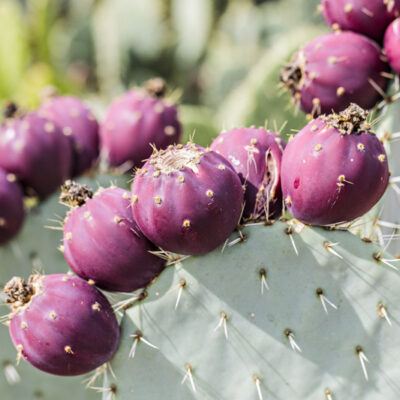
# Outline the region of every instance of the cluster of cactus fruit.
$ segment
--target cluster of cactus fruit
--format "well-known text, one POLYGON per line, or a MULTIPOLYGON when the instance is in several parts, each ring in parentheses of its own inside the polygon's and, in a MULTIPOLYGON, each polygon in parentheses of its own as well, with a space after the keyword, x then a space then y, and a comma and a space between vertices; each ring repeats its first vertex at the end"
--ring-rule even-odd
POLYGON ((222 132, 207 149, 192 143, 179 144, 181 129, 175 106, 162 98, 166 91, 163 81, 153 80, 142 89, 133 89, 112 104, 100 129, 80 100, 70 97, 49 98, 37 112, 18 118, 14 106, 0 133, 0 160, 6 172, 0 172, 0 216, 0 240, 13 238, 22 224, 23 207, 21 183, 26 194, 33 193, 43 200, 66 178, 75 177, 92 167, 100 151, 110 166, 126 171, 135 169, 131 192, 114 186, 93 191, 88 186, 66 179, 61 188, 60 202, 70 208, 63 222, 63 254, 71 274, 33 274, 28 281, 14 276, 3 288, 11 310, 6 322, 18 356, 46 373, 64 376, 79 375, 95 371, 88 384, 103 393, 104 399, 189 399, 345 399, 399 399, 399 370, 392 357, 398 348, 398 271, 394 260, 365 236, 362 240, 342 227, 367 213, 380 200, 389 184, 390 173, 385 148, 374 132, 368 110, 395 98, 384 94, 392 75, 378 43, 385 43, 385 53, 393 70, 399 73, 400 54, 399 0, 321 1, 325 19, 337 31, 316 39, 297 52, 279 76, 293 95, 293 100, 314 118, 287 143, 276 133, 262 128, 238 128, 222 132), (35 164, 30 151, 18 156, 25 148, 36 149, 43 141, 60 166, 44 167, 49 179, 33 176, 43 167, 35 164), (22 166, 10 167, 16 159, 22 166), (374 386, 364 383, 372 377, 374 386), (102 387, 96 383, 103 374, 102 387))

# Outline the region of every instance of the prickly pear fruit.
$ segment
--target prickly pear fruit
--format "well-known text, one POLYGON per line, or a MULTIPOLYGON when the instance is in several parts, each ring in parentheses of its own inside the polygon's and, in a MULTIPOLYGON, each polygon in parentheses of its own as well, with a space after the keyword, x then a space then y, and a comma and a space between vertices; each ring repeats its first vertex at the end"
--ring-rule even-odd
POLYGON ((95 117, 81 100, 73 96, 47 96, 39 110, 40 115, 53 121, 72 142, 73 152, 73 158, 71 176, 74 177, 80 175, 91 167, 98 157, 99 151, 99 137, 98 133, 99 127, 95 117))
POLYGON ((185 145, 170 146, 167 150, 155 152, 142 168, 136 174, 132 187, 132 208, 134 217, 139 227, 147 238, 158 246, 167 251, 175 253, 197 255, 207 253, 224 243, 235 228, 241 216, 243 197, 243 190, 239 177, 228 161, 220 155, 196 145, 189 143, 185 145))
POLYGON ((384 47, 385 53, 388 59, 388 61, 393 70, 398 74, 400 74, 400 17, 390 24, 385 33, 384 40, 384 47))
POLYGON ((18 233, 22 226, 24 219, 24 208, 22 192, 16 181, 16 177, 12 174, 8 174, 0 168, 0 245, 4 244, 14 237, 18 233))
POLYGON ((29 195, 36 195, 43 200, 54 191, 68 178, 71 168, 72 151, 69 139, 64 135, 54 123, 47 119, 40 117, 36 111, 25 116, 8 118, 4 125, 0 127, 0 167, 10 173, 14 173, 29 195))
POLYGON ((11 310, 9 328, 12 341, 21 356, 32 365, 41 370, 51 374, 69 376, 84 374, 100 366, 109 360, 115 352, 119 342, 119 326, 110 304, 101 292, 81 278, 65 274, 56 274, 52 275, 32 275, 27 283, 21 278, 14 277, 6 286, 4 290, 11 304, 11 310))
POLYGON ((109 165, 116 167, 122 166, 127 170, 133 167, 140 167, 143 163, 152 153, 151 143, 158 148, 165 148, 169 145, 178 143, 181 135, 181 125, 178 119, 176 106, 165 101, 162 97, 166 88, 156 79, 146 90, 139 88, 133 89, 114 101, 108 110, 105 120, 100 128, 101 148, 109 165))
POLYGON ((367 112, 353 104, 342 113, 322 116, 311 122, 296 135, 288 144, 283 154, 281 171, 282 189, 286 205, 293 216, 301 221, 314 225, 328 225, 351 221, 365 213, 376 204, 383 194, 388 184, 389 176, 387 157, 383 145, 374 134, 366 120, 367 112))
POLYGON ((222 133, 215 139, 211 145, 211 149, 225 157, 230 162, 237 173, 238 173, 242 183, 246 187, 244 196, 245 202, 245 207, 243 213, 243 219, 257 219, 261 217, 274 218, 279 217, 282 212, 282 196, 280 184, 280 170, 282 154, 284 148, 286 144, 276 133, 260 128, 251 127, 249 128, 238 128, 222 133))
POLYGON ((369 37, 381 43, 386 28, 394 19, 400 15, 400 0, 322 0, 322 10, 325 21, 336 30, 347 30, 360 33, 369 37))
POLYGON ((163 260, 149 252, 157 249, 143 236, 132 215, 130 204, 131 198, 130 193, 115 186, 107 189, 102 188, 94 195, 86 186, 67 181, 62 189, 61 202, 76 206, 68 213, 64 227, 64 244, 63 251, 66 261, 74 272, 82 278, 94 281, 97 286, 105 290, 123 292, 130 292, 148 285, 163 269, 163 260))
POLYGON ((337 32, 323 35, 313 40, 295 53, 291 60, 280 72, 280 80, 292 94, 294 102, 305 112, 313 115, 326 114, 333 111, 338 112, 343 111, 352 102, 356 103, 366 109, 373 108, 382 97, 380 93, 386 89, 388 79, 382 74, 388 71, 388 65, 382 59, 382 53, 380 47, 373 41, 359 34, 351 32, 337 32))

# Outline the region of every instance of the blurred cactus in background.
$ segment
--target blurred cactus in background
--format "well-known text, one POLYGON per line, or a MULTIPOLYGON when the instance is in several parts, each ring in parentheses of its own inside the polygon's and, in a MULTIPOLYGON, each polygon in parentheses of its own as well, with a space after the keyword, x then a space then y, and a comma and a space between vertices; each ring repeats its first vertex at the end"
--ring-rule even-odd
POLYGON ((287 96, 276 98, 278 81, 277 71, 299 45, 327 28, 323 26, 322 19, 316 12, 318 1, 278 0, 273 1, 249 0, 55 0, 0 0, 0 100, 13 99, 25 107, 33 108, 39 104, 41 88, 50 85, 54 86, 62 93, 73 93, 85 97, 102 118, 106 107, 112 97, 154 76, 161 76, 167 80, 183 104, 182 115, 187 137, 195 132, 198 143, 207 146, 222 127, 228 128, 235 124, 253 124, 264 125, 266 119, 281 125, 289 119, 288 129, 298 129, 304 121, 304 115, 294 115, 287 96))

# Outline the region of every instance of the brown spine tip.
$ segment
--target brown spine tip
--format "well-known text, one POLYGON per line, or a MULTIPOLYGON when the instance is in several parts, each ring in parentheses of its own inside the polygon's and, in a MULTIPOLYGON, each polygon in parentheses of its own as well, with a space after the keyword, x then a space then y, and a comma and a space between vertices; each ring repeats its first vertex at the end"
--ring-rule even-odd
POLYGON ((59 200, 61 204, 68 205, 66 206, 72 207, 81 206, 85 204, 87 200, 93 198, 93 191, 88 188, 87 185, 83 185, 71 180, 67 180, 61 187, 61 192, 59 200))
POLYGON ((145 89, 147 93, 155 97, 159 98, 164 97, 167 91, 167 86, 165 80, 159 77, 157 77, 147 81, 143 84, 143 88, 145 89))

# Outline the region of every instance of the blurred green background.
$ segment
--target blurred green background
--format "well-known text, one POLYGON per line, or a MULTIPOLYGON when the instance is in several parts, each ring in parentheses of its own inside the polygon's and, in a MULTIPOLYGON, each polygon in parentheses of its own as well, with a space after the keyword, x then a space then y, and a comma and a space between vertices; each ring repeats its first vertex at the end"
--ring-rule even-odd
POLYGON ((310 39, 327 30, 317 12, 319 0, 55 0, 0 0, 0 100, 12 99, 26 107, 36 107, 40 101, 40 90, 47 85, 54 85, 62 93, 72 93, 80 96, 90 104, 101 119, 107 106, 114 96, 154 76, 161 76, 166 79, 181 104, 181 117, 184 123, 186 136, 195 132, 195 141, 206 146, 220 130, 240 125, 264 125, 268 119, 270 128, 278 127, 288 120, 284 133, 288 134, 305 124, 305 116, 290 107, 290 96, 279 89, 278 70, 296 48, 310 39))

